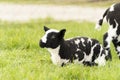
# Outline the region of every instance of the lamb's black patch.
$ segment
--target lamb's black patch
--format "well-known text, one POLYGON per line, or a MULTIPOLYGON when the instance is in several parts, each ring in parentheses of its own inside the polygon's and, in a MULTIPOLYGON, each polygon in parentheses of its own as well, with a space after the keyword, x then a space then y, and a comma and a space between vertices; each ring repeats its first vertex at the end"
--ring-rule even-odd
POLYGON ((117 28, 117 32, 116 32, 119 37, 120 33, 120 23, 119 26, 117 28))
POLYGON ((94 53, 92 57, 92 61, 94 61, 96 58, 97 57, 100 55, 96 53, 100 53, 100 50, 101 46, 99 44, 97 45, 96 46, 93 50, 93 54, 94 52, 95 54, 94 53))

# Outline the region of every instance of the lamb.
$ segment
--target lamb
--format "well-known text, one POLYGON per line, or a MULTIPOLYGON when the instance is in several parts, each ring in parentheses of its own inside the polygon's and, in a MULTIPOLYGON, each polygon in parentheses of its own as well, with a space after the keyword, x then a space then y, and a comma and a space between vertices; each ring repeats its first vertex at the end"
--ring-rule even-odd
POLYGON ((51 57, 53 64, 61 66, 63 66, 69 63, 75 63, 82 64, 88 66, 93 66, 97 65, 100 66, 104 66, 106 62, 107 59, 106 52, 102 46, 99 42, 98 40, 85 37, 77 37, 65 40, 64 37, 66 30, 67 29, 63 29, 59 31, 54 29, 51 29, 45 26, 44 27, 45 34, 42 38, 39 43, 40 47, 43 48, 47 48, 51 55, 51 57))
POLYGON ((96 29, 99 29, 102 25, 104 17, 106 17, 107 23, 109 24, 109 28, 107 32, 104 34, 103 38, 103 42, 104 44, 103 45, 107 52, 105 53, 108 54, 109 58, 112 60, 111 52, 110 47, 111 40, 112 42, 113 43, 118 55, 118 56, 120 60, 120 3, 115 3, 117 4, 114 4, 107 9, 103 15, 103 16, 98 22, 96 26, 96 29))

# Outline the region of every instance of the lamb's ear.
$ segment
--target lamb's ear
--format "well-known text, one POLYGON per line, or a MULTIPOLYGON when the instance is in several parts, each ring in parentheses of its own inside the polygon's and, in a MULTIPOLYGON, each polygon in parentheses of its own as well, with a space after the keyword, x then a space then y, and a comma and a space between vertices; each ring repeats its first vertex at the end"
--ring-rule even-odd
POLYGON ((44 25, 44 30, 45 32, 49 30, 49 28, 45 26, 44 25))
POLYGON ((67 29, 64 29, 60 30, 59 34, 59 38, 63 38, 65 34, 66 30, 67 29))

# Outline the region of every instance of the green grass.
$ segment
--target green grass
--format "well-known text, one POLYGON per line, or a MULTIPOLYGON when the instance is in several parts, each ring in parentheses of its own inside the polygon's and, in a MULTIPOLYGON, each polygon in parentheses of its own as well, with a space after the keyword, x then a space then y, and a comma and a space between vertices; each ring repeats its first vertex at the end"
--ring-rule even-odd
POLYGON ((55 66, 51 61, 49 52, 45 49, 40 48, 39 46, 39 42, 40 38, 44 35, 43 26, 45 25, 51 28, 54 28, 59 30, 63 28, 66 28, 67 30, 65 37, 65 38, 69 38, 77 36, 85 36, 98 39, 102 44, 102 37, 107 28, 107 27, 106 23, 102 28, 102 30, 98 32, 99 31, 94 30, 94 23, 87 22, 83 22, 65 21, 55 21, 51 19, 40 19, 36 20, 32 20, 28 22, 24 23, 16 22, 10 22, 0 21, 0 80, 119 80, 120 74, 119 75, 120 69, 120 61, 119 61, 113 46, 112 44, 112 49, 113 61, 111 62, 107 62, 105 67, 86 67, 82 65, 75 64, 71 64, 64 67, 55 66))
POLYGON ((85 6, 97 6, 104 7, 112 5, 111 4, 119 2, 119 0, 95 0, 97 1, 93 0, 0 0, 0 2, 14 3, 23 4, 45 4, 49 5, 47 4, 58 5, 79 5, 82 6, 80 5, 85 6))

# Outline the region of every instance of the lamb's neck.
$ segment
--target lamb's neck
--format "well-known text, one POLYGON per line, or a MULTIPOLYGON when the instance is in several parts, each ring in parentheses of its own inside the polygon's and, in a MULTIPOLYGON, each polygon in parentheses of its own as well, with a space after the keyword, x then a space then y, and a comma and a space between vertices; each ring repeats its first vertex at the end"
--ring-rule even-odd
POLYGON ((64 40, 61 42, 60 49, 65 49, 70 47, 69 41, 65 40, 64 40))
POLYGON ((58 55, 60 50, 62 47, 60 46, 65 46, 65 41, 63 39, 60 43, 60 45, 57 45, 59 46, 53 49, 51 48, 47 48, 48 50, 51 54, 52 55, 56 55, 54 54, 58 55))
POLYGON ((50 48, 47 48, 48 50, 51 54, 52 55, 53 55, 57 54, 55 55, 59 54, 60 46, 60 44, 58 47, 54 49, 50 48))

